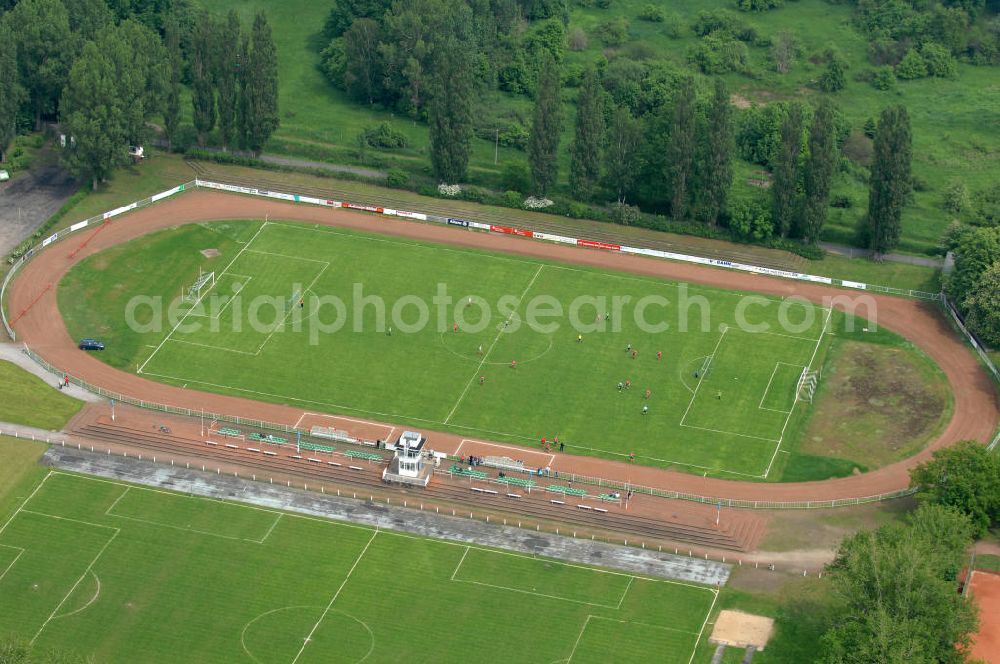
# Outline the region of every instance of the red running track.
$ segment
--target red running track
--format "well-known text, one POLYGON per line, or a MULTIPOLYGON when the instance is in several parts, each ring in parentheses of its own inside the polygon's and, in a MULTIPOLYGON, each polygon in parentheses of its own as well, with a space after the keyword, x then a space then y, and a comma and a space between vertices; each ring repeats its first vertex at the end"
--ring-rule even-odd
MULTIPOLYGON (((449 227, 215 192, 194 191, 116 219, 83 248, 71 241, 57 242, 38 254, 15 279, 10 292, 9 311, 20 311, 38 299, 16 326, 19 341, 24 341, 54 366, 109 390, 178 407, 205 410, 293 425, 304 415, 301 409, 164 385, 108 366, 77 349, 60 317, 55 288, 42 292, 47 284, 56 284, 76 262, 112 246, 167 227, 208 220, 271 218, 348 228, 425 241, 510 253, 529 257, 629 272, 653 277, 778 296, 800 296, 819 303, 826 297, 859 295, 819 284, 800 282, 631 255, 547 243, 515 237, 465 231, 449 227)), ((935 304, 866 293, 877 305, 878 323, 910 339, 943 369, 954 395, 954 415, 938 439, 910 459, 865 474, 818 482, 774 484, 706 478, 675 471, 578 456, 558 455, 557 469, 670 490, 740 500, 779 501, 816 501, 870 496, 907 487, 909 469, 929 457, 933 450, 964 439, 990 440, 1000 420, 1000 408, 995 387, 969 348, 956 336, 935 304)), ((431 447, 444 451, 457 449, 461 436, 430 432, 431 447)))

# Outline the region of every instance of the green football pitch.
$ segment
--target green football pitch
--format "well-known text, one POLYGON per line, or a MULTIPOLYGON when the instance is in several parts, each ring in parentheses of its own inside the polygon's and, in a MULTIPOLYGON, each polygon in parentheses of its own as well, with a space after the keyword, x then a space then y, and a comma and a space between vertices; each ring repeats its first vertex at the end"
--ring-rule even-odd
POLYGON ((812 406, 795 398, 804 369, 819 369, 832 332, 848 317, 798 300, 782 300, 616 273, 302 224, 250 221, 185 226, 153 235, 96 255, 75 268, 60 286, 60 302, 73 335, 103 334, 110 344, 104 360, 163 382, 303 407, 307 411, 342 414, 526 445, 558 436, 569 452, 621 459, 634 452, 639 462, 751 477, 766 477, 780 449, 788 449, 812 406), (179 299, 202 271, 215 275, 174 317, 154 318, 152 305, 127 306, 135 295, 179 299), (145 328, 124 325, 124 310, 145 328), (206 258, 201 251, 211 248, 220 254, 206 258))
POLYGON ((715 589, 612 572, 545 559, 422 538, 52 471, 32 490, 0 531, 0 634, 16 633, 42 646, 69 649, 103 662, 361 662, 644 662, 691 663, 717 597, 715 589))

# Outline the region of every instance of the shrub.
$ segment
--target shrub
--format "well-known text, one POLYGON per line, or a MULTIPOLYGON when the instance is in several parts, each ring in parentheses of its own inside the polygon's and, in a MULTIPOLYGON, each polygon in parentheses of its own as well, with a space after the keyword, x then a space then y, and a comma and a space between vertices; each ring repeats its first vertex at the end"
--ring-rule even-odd
POLYGON ((871 80, 871 85, 876 89, 883 91, 891 90, 894 87, 896 79, 895 74, 892 67, 887 65, 873 69, 871 80))
POLYGON ((390 169, 387 174, 386 180, 388 187, 399 188, 404 188, 408 184, 409 176, 406 172, 399 169, 390 169))
POLYGON ((501 196, 501 201, 504 206, 510 208, 519 208, 522 206, 523 198, 522 194, 516 191, 505 191, 501 196))
POLYGON ((631 205, 619 201, 612 206, 611 215, 611 220, 615 223, 627 226, 636 225, 640 220, 641 216, 641 212, 638 206, 631 205))
POLYGON ((949 50, 943 46, 932 42, 927 42, 921 48, 921 55, 925 64, 928 76, 943 78, 953 78, 957 76, 957 64, 955 59, 949 50))
POLYGON ((504 165, 501 177, 502 186, 505 190, 519 192, 523 195, 531 191, 531 177, 530 172, 526 164, 518 161, 519 162, 509 162, 504 165))
POLYGON ((383 149, 396 149, 408 147, 408 140, 406 135, 394 129, 387 122, 383 122, 373 127, 365 128, 363 134, 365 142, 372 147, 383 149))
POLYGON ((624 17, 620 16, 613 19, 610 19, 598 25, 596 29, 596 33, 599 39, 607 46, 619 46, 627 41, 629 25, 627 20, 624 17))
POLYGON ((568 38, 569 49, 572 51, 580 51, 586 49, 588 45, 588 40, 585 31, 580 28, 575 28, 570 31, 568 38))
POLYGON ((853 207, 853 202, 851 198, 843 194, 839 194, 831 197, 829 206, 834 208, 847 209, 853 207))
POLYGON ((694 20, 691 25, 692 31, 697 35, 703 37, 716 32, 722 32, 734 34, 738 31, 740 24, 734 16, 725 10, 702 10, 697 13, 694 20))
POLYGON ((646 4, 639 13, 639 19, 646 21, 660 23, 664 22, 666 18, 666 13, 664 9, 658 5, 646 4))
POLYGON ((922 78, 928 75, 927 65, 922 55, 915 49, 910 49, 896 67, 895 72, 896 77, 903 80, 912 80, 922 78))
POLYGON ((737 8, 743 11, 752 12, 760 12, 778 8, 783 5, 783 0, 737 0, 737 8))
POLYGON ((695 45, 689 48, 687 56, 688 61, 698 67, 703 73, 711 75, 723 74, 729 72, 743 72, 747 71, 748 53, 747 45, 728 36, 713 33, 703 38, 695 45))
POLYGON ((845 66, 839 57, 835 56, 830 58, 826 69, 819 79, 818 84, 819 88, 824 91, 830 93, 836 92, 844 88, 846 84, 845 66))

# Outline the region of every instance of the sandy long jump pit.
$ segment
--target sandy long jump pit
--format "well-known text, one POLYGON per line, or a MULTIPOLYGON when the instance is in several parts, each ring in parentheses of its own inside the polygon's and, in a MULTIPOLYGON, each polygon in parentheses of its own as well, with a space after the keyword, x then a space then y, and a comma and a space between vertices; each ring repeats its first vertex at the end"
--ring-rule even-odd
POLYGON ((745 648, 749 646, 755 646, 757 650, 763 650, 773 633, 774 620, 768 617, 755 615, 733 610, 721 611, 713 629, 710 639, 711 643, 739 648, 745 648))

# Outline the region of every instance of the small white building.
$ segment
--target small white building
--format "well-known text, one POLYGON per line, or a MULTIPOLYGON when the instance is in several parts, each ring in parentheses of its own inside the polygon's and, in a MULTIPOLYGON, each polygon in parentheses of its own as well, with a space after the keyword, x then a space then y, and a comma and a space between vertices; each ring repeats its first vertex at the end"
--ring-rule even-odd
POLYGON ((421 486, 427 486, 433 471, 433 466, 426 462, 424 448, 426 440, 420 433, 411 431, 404 431, 395 444, 387 441, 386 448, 395 451, 394 457, 383 473, 383 481, 393 483, 400 483, 421 486))

